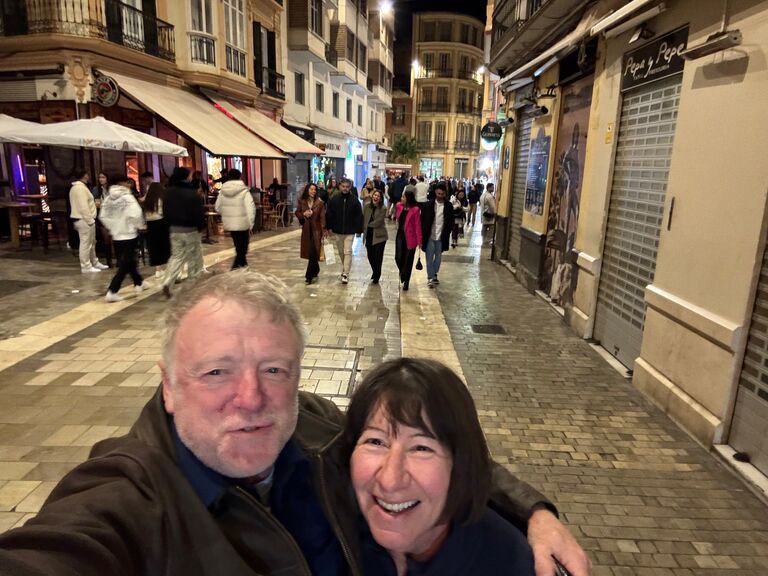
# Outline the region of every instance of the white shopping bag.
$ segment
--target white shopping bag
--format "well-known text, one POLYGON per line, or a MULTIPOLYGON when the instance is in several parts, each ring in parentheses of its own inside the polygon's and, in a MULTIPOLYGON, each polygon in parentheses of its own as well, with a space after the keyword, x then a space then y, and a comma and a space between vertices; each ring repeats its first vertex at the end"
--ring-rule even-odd
POLYGON ((328 265, 334 265, 337 261, 335 249, 334 244, 330 241, 325 241, 323 247, 324 254, 325 258, 325 263, 328 265))

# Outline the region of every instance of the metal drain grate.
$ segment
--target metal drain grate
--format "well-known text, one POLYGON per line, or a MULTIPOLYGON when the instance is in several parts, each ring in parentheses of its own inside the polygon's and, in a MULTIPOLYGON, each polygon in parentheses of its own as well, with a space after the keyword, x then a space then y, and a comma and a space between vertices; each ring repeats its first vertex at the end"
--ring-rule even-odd
POLYGON ((506 330, 501 325, 497 324, 475 324, 470 326, 474 333, 480 334, 503 335, 507 334, 506 330))
POLYGON ((446 255, 442 255, 442 262, 446 262, 466 264, 471 264, 475 262, 475 256, 468 256, 446 255))

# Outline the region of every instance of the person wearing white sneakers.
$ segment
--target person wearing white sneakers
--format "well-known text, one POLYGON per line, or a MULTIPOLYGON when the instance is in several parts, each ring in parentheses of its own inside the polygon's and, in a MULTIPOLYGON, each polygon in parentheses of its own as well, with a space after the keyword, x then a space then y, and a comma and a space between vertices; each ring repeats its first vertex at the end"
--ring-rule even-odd
POLYGON ((139 230, 145 228, 145 223, 142 209, 128 186, 130 178, 125 174, 121 174, 109 179, 113 184, 109 190, 109 194, 102 204, 99 219, 111 234, 118 263, 118 269, 111 281, 105 297, 107 302, 117 302, 124 298, 117 294, 126 275, 130 275, 137 292, 141 292, 149 287, 148 283, 144 281, 138 270, 136 252, 138 245, 139 230))
POLYGON ((77 179, 73 182, 69 192, 69 197, 71 208, 70 216, 74 221, 74 226, 79 236, 79 258, 82 273, 96 273, 109 267, 98 261, 95 250, 95 240, 97 208, 93 196, 87 185, 90 178, 88 172, 83 169, 76 173, 77 179))

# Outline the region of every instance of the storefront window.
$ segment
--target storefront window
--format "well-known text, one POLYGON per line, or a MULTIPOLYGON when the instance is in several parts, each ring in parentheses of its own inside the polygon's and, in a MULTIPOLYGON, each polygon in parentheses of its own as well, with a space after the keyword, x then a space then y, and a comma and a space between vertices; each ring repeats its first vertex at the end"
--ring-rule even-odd
POLYGON ((425 158, 420 159, 419 173, 424 175, 429 180, 435 179, 441 177, 443 173, 443 159, 425 158))

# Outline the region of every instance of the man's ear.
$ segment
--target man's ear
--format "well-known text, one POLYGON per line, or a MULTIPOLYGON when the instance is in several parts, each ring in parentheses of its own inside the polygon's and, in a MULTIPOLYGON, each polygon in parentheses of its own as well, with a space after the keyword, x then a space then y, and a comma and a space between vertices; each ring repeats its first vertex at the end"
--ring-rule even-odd
POLYGON ((161 371, 162 381, 162 393, 166 412, 170 414, 174 414, 173 394, 171 388, 172 385, 169 371, 162 359, 158 363, 161 371))

